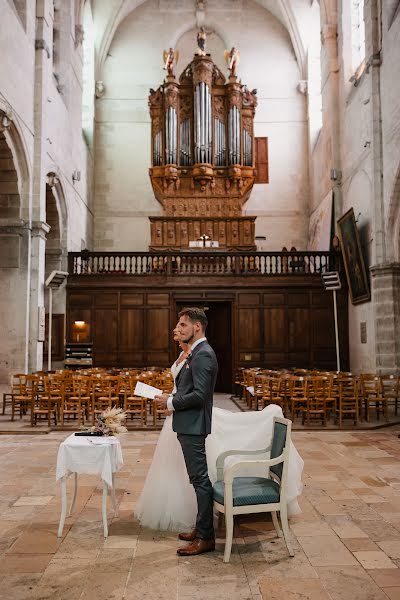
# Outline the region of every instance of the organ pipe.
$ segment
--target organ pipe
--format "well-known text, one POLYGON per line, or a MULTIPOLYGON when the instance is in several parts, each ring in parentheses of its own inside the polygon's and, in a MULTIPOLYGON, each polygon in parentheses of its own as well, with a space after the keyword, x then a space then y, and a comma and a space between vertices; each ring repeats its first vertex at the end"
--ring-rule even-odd
POLYGON ((165 134, 165 160, 166 164, 176 164, 177 160, 177 116, 175 108, 169 107, 166 113, 165 134))
POLYGON ((211 94, 208 86, 205 82, 201 82, 195 87, 194 101, 195 137, 194 141, 195 163, 211 163, 212 141, 212 123, 211 94))
POLYGON ((240 112, 236 106, 232 106, 229 111, 228 116, 228 133, 229 155, 229 164, 240 164, 240 154, 241 150, 240 141, 240 135, 241 131, 240 126, 240 112))

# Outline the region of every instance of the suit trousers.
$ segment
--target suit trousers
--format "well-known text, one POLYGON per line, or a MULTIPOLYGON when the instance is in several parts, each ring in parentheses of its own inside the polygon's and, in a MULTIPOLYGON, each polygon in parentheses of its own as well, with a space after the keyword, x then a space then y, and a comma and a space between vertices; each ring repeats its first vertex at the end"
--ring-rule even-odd
POLYGON ((196 494, 198 511, 196 521, 197 538, 207 540, 214 539, 215 535, 213 523, 213 489, 208 474, 208 469, 205 448, 206 435, 193 435, 178 433, 177 437, 181 445, 190 482, 193 486, 196 494))

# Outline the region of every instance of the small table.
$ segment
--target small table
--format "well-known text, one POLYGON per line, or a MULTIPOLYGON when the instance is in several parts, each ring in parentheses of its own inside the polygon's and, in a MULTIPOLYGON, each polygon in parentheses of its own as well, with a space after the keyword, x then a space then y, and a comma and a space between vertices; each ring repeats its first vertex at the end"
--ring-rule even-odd
POLYGON ((70 510, 68 516, 72 514, 76 498, 78 474, 100 474, 103 481, 102 514, 104 537, 108 537, 107 511, 107 503, 108 487, 110 487, 114 513, 117 517, 117 508, 115 496, 114 475, 123 466, 123 460, 120 442, 116 437, 110 436, 93 437, 87 436, 76 436, 72 434, 61 443, 58 452, 56 474, 56 480, 61 482, 61 493, 62 507, 58 533, 58 538, 62 536, 67 510, 67 478, 74 473, 74 490, 70 510))

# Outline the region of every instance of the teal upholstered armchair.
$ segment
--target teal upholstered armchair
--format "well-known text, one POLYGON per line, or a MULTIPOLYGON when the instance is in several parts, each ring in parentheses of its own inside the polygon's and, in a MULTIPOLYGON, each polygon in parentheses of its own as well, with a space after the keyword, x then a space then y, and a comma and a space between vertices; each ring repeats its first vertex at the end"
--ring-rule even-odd
POLYGON ((231 551, 233 535, 233 516, 239 514, 260 513, 271 512, 274 526, 279 537, 283 536, 290 556, 295 556, 289 541, 289 532, 287 516, 287 485, 289 452, 291 440, 291 420, 274 417, 273 434, 270 446, 264 449, 247 451, 239 450, 228 450, 217 457, 217 480, 214 485, 214 508, 220 513, 225 513, 226 531, 224 562, 229 562, 231 551), (252 465, 265 469, 265 477, 240 476, 240 471, 252 465), (250 455, 258 456, 254 460, 248 459, 238 462, 224 468, 225 458, 235 455, 239 456, 250 455), (260 455, 270 453, 270 458, 260 459, 260 455), (281 532, 277 514, 279 511, 282 528, 281 532))

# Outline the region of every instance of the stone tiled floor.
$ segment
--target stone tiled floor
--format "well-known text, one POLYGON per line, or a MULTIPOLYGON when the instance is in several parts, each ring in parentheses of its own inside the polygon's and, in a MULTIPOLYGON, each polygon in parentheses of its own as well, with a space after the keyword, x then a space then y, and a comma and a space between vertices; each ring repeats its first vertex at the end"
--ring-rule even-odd
POLYGON ((67 433, 57 432, 34 436, 13 434, 0 436, 0 597, 15 600, 77 600, 81 599, 142 600, 150 599, 209 600, 369 600, 400 599, 400 427, 370 432, 294 432, 294 443, 305 460, 304 491, 300 501, 303 513, 290 520, 296 557, 289 559, 282 541, 276 538, 270 522, 260 518, 242 518, 235 528, 235 544, 230 565, 222 563, 223 539, 219 537, 216 552, 192 558, 178 558, 175 551, 179 544, 175 534, 146 530, 131 516, 159 437, 157 432, 131 432, 121 437, 125 464, 117 478, 119 517, 111 522, 109 539, 102 538, 100 510, 101 504, 101 482, 95 476, 81 476, 75 514, 67 522, 62 541, 56 537, 60 506, 59 491, 55 483, 55 465, 58 446, 67 433))

